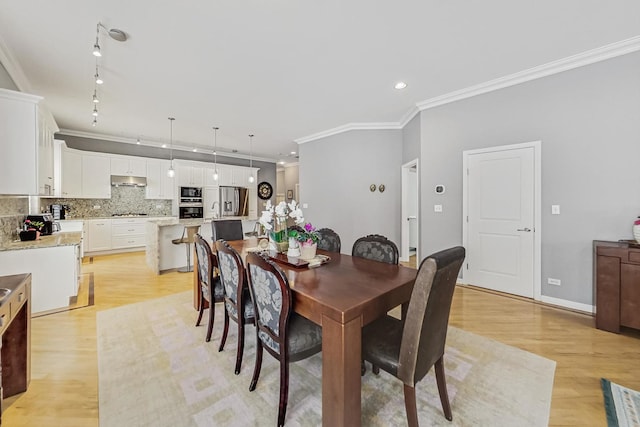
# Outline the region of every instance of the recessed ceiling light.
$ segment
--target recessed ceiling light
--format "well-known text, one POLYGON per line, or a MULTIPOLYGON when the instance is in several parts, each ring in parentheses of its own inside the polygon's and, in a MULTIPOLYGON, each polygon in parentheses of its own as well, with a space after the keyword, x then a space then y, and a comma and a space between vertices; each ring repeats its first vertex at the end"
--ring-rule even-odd
POLYGON ((140 139, 139 137, 136 142, 137 145, 140 145, 141 144, 140 139))
POLYGON ((285 163, 282 159, 279 163, 279 164, 284 165, 285 163))
POLYGON ((193 148, 192 151, 193 152, 197 152, 197 148, 193 148))
POLYGON ((165 148, 167 147, 167 144, 161 144, 163 145, 160 147, 165 148))
POLYGON ((291 155, 295 155, 296 153, 296 151, 291 151, 291 155))
POLYGON ((399 81, 401 82, 397 82, 394 87, 399 90, 404 89, 408 86, 407 85, 405 82, 399 81))

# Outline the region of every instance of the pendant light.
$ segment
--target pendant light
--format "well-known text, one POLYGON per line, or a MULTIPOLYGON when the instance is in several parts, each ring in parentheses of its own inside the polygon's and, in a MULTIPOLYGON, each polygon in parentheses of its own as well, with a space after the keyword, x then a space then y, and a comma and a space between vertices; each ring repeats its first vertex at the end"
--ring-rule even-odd
POLYGON ((172 135, 173 121, 176 119, 172 117, 167 118, 170 122, 170 167, 168 171, 167 172, 167 176, 171 178, 175 177, 175 171, 173 167, 172 143, 172 135))
POLYGON ((214 170, 213 177, 214 181, 218 181, 219 175, 218 176, 217 163, 217 132, 219 128, 220 127, 213 127, 214 133, 214 153, 213 151, 214 157, 214 170))
POLYGON ((253 183, 255 179, 253 175, 252 162, 252 138, 255 136, 252 134, 249 135, 250 141, 250 175, 248 179, 249 183, 253 183))

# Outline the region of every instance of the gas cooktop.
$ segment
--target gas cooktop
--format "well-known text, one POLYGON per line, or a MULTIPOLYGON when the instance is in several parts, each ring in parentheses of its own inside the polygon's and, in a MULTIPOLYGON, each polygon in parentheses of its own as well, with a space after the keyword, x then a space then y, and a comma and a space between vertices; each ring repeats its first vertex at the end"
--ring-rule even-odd
POLYGON ((133 217, 146 216, 149 214, 143 213, 115 213, 117 214, 112 214, 113 217, 133 217))

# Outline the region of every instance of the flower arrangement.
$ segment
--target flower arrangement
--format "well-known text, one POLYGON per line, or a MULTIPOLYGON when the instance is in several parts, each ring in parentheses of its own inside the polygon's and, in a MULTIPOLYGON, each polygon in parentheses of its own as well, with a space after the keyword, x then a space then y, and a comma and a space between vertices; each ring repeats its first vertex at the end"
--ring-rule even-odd
POLYGON ((301 209, 295 200, 294 200, 288 204, 283 201, 274 207, 268 200, 265 209, 260 217, 259 222, 269 234, 270 238, 274 241, 280 243, 287 242, 288 236, 286 223, 288 218, 292 218, 297 225, 304 223, 304 218, 301 209))
POLYGON ((41 229, 44 225, 44 223, 39 221, 32 221, 28 219, 27 218, 24 222, 23 227, 24 230, 33 230, 40 231, 41 229))
POLYGON ((306 223, 303 228, 304 231, 301 232, 296 230, 291 230, 289 233, 289 237, 293 237, 304 245, 311 245, 318 242, 319 236, 315 227, 310 223, 306 223))

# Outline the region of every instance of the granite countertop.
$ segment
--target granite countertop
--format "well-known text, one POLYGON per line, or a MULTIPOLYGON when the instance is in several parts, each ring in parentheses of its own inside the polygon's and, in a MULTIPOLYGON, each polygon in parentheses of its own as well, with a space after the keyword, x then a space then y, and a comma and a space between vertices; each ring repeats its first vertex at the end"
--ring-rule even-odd
POLYGON ((80 232, 57 232, 47 236, 41 236, 39 240, 27 241, 23 241, 17 240, 5 243, 0 246, 0 251, 14 250, 46 248, 64 246, 81 245, 82 233, 80 232))
POLYGON ((164 219, 177 218, 170 216, 106 216, 84 217, 67 217, 63 220, 58 221, 80 221, 93 220, 116 219, 164 219))
POLYGON ((254 221, 258 218, 240 217, 229 217, 210 219, 179 219, 176 217, 167 217, 165 218, 150 218, 148 222, 155 224, 160 227, 162 226, 183 225, 198 225, 209 224, 211 221, 232 219, 249 220, 254 221))

